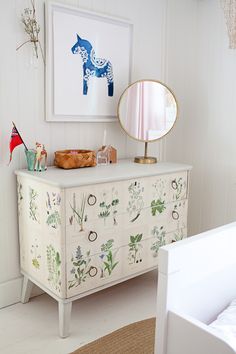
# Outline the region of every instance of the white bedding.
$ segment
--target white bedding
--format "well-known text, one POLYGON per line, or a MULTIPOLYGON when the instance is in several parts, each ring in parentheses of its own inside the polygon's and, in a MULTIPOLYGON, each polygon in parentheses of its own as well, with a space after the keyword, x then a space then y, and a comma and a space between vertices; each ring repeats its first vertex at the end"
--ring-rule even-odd
POLYGON ((236 350, 236 299, 234 299, 226 309, 218 315, 217 319, 210 324, 209 326, 221 337, 236 350))

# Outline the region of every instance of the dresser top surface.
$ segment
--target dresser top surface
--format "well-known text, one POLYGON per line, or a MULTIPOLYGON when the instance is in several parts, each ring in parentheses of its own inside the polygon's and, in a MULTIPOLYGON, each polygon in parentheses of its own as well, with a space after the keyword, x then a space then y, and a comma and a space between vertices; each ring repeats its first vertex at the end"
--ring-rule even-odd
POLYGON ((70 188, 79 186, 125 180, 135 178, 175 173, 192 169, 192 166, 184 164, 162 162, 160 163, 147 165, 135 163, 131 160, 125 159, 123 160, 118 160, 118 164, 112 164, 105 166, 88 167, 84 168, 66 170, 55 167, 49 167, 47 171, 41 172, 32 172, 25 169, 15 171, 16 175, 33 179, 36 181, 56 186, 62 188, 70 188))

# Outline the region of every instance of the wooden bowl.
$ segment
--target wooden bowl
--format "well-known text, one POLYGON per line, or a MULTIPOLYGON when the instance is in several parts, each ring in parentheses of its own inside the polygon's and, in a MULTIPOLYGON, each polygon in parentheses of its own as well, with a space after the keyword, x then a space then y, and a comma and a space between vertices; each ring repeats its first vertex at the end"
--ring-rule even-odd
POLYGON ((96 166, 96 153, 95 151, 87 150, 78 150, 74 149, 76 150, 66 150, 56 151, 55 154, 54 165, 61 168, 66 169, 70 169, 86 167, 91 167, 96 166))

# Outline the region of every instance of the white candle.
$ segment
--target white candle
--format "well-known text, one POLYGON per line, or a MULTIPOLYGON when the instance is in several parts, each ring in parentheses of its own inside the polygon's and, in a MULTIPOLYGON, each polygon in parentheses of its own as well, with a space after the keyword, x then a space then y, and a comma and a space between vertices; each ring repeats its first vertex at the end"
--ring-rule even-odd
POLYGON ((107 133, 105 128, 104 130, 103 139, 103 146, 107 145, 106 144, 106 137, 107 133))

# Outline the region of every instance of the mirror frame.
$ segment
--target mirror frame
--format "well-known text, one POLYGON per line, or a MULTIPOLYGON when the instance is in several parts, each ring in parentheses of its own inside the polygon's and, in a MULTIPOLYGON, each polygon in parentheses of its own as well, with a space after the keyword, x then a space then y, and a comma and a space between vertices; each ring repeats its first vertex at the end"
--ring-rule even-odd
POLYGON ((121 127, 129 137, 137 141, 143 142, 146 143, 151 143, 159 140, 163 138, 169 133, 170 133, 173 128, 175 125, 178 118, 179 110, 178 102, 174 93, 173 92, 167 85, 160 81, 151 79, 141 79, 143 80, 138 80, 134 82, 127 86, 127 87, 123 92, 119 99, 117 109, 117 116, 121 127), (166 88, 173 96, 176 104, 176 117, 173 125, 170 130, 163 135, 163 136, 156 139, 150 140, 145 140, 136 138, 129 134, 121 122, 121 120, 119 112, 121 101, 123 97, 130 87, 141 82, 154 82, 160 84, 166 88))

